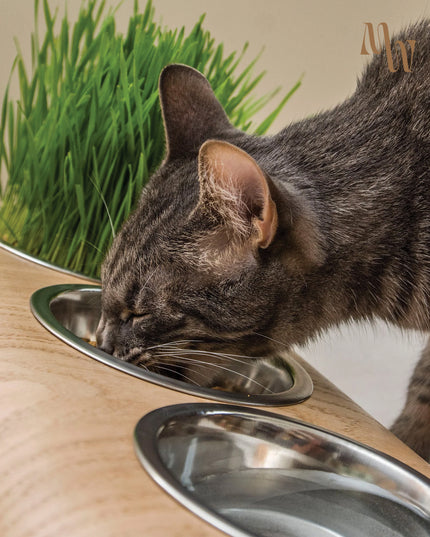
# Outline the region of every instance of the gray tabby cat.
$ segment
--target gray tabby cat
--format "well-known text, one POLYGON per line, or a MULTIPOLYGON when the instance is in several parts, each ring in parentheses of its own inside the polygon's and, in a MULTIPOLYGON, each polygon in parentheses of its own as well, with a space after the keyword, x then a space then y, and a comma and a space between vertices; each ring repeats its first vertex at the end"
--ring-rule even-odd
MULTIPOLYGON (((429 22, 421 22, 396 39, 417 39, 412 73, 388 71, 385 55, 375 56, 362 77, 354 94, 335 109, 291 125, 273 137, 255 137, 234 129, 203 75, 185 65, 169 65, 160 76, 160 95, 167 141, 166 159, 145 188, 138 207, 117 236, 102 268, 102 315, 97 336, 99 347, 119 358, 143 365, 160 364, 160 369, 179 362, 184 347, 198 349, 197 355, 207 362, 219 352, 257 356, 285 345, 301 344, 341 321, 380 318, 404 328, 430 329, 430 43, 429 22)), ((428 345, 412 377, 406 405, 392 430, 426 459, 430 459, 430 349, 428 345)))

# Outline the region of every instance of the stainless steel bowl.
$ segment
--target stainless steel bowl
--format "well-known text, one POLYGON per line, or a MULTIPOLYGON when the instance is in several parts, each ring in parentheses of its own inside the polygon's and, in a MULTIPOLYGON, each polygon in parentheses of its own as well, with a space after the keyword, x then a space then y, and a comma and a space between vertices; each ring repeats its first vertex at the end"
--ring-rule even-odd
POLYGON ((362 445, 313 426, 260 410, 228 405, 203 403, 169 406, 149 413, 140 420, 135 429, 135 448, 141 463, 154 480, 181 503, 214 526, 235 537, 430 537, 430 480, 395 460, 362 445))
POLYGON ((313 389, 312 381, 306 371, 287 353, 258 360, 252 359, 240 362, 232 359, 230 364, 224 359, 222 366, 218 366, 216 378, 216 389, 195 384, 199 372, 198 365, 193 366, 197 370, 192 383, 181 377, 174 371, 160 374, 120 360, 92 346, 85 341, 95 340, 95 334, 100 316, 100 287, 76 285, 56 285, 37 290, 31 298, 31 309, 36 318, 51 332, 68 344, 89 356, 107 365, 134 376, 163 386, 195 395, 216 400, 246 404, 276 406, 297 403, 309 397, 313 389))
POLYGON ((81 277, 91 282, 100 284, 100 279, 90 277, 82 273, 70 270, 60 266, 54 264, 39 258, 27 253, 4 242, 0 240, 0 249, 3 249, 8 252, 28 261, 32 262, 41 266, 57 272, 61 272, 75 277, 81 277))

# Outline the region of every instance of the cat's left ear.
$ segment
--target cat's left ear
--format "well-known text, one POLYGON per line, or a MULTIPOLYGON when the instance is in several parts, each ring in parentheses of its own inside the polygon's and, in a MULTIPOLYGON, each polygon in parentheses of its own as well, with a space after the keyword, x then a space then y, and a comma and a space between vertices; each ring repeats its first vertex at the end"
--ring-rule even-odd
POLYGON ((199 153, 200 207, 207 212, 215 214, 230 231, 231 236, 238 238, 256 248, 267 248, 272 242, 277 231, 278 218, 276 206, 271 197, 268 181, 264 173, 254 159, 244 151, 226 142, 211 140, 204 143, 199 153))

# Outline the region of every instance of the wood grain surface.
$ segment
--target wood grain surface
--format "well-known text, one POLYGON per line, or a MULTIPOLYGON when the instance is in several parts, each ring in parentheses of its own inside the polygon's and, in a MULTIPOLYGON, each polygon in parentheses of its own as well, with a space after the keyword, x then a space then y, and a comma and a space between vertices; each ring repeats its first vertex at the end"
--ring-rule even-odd
MULTIPOLYGON (((203 401, 198 398, 151 384, 110 368, 70 348, 48 332, 33 317, 28 306, 31 293, 42 287, 62 283, 78 283, 82 280, 39 266, 0 249, 1 300, 0 305, 0 536, 5 537, 124 537, 142 535, 149 537, 165 536, 212 537, 223 534, 180 506, 148 477, 135 456, 132 439, 134 427, 141 416, 153 409, 170 404, 203 401)), ((306 363, 315 385, 314 395, 307 401, 298 405, 268 410, 315 424, 357 440, 395 457, 430 477, 430 466, 421 459, 306 363)))

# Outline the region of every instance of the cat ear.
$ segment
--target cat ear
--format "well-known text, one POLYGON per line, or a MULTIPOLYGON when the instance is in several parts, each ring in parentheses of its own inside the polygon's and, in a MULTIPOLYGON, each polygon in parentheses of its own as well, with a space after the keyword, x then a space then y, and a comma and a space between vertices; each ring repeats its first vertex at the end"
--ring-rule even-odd
POLYGON ((266 176, 254 159, 244 151, 226 142, 210 140, 203 144, 199 153, 199 166, 200 198, 196 213, 215 223, 215 233, 205 237, 201 247, 206 250, 204 258, 212 269, 217 267, 222 270, 231 270, 249 260, 255 259, 255 251, 259 248, 267 248, 271 245, 271 254, 277 257, 293 273, 306 273, 323 264, 325 257, 325 242, 321 234, 315 210, 302 194, 289 184, 282 185, 282 192, 266 176), (275 235, 281 239, 275 241, 275 235))
POLYGON ((160 99, 165 129, 167 148, 167 158, 171 159, 183 156, 193 152, 197 152, 200 146, 207 140, 218 136, 228 130, 233 129, 224 110, 215 95, 207 79, 198 71, 188 66, 177 64, 173 64, 164 68, 160 76, 159 85, 160 99))
POLYGON ((255 247, 267 248, 273 241, 277 228, 277 212, 275 204, 272 200, 267 180, 263 172, 254 159, 244 151, 226 142, 213 140, 208 140, 201 148, 199 154, 200 204, 203 209, 217 213, 227 228, 238 237, 250 239, 255 247))

